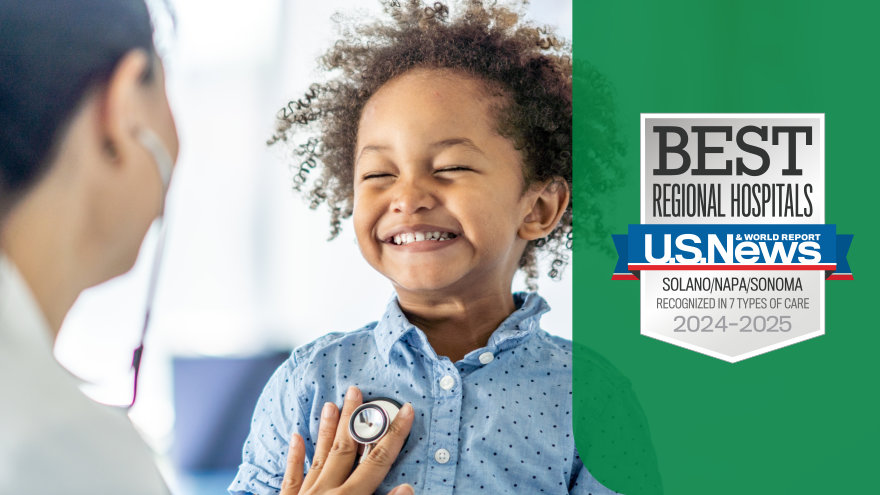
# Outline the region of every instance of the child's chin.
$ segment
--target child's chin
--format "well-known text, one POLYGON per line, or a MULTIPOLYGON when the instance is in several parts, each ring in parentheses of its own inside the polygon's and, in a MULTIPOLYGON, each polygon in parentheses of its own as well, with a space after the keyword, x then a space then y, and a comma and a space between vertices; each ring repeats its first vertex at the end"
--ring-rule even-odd
POLYGON ((454 285, 455 277, 451 277, 448 272, 443 274, 437 274, 432 276, 423 274, 416 276, 404 276, 392 278, 392 281, 398 290, 405 290, 411 292, 436 293, 447 289, 454 285))

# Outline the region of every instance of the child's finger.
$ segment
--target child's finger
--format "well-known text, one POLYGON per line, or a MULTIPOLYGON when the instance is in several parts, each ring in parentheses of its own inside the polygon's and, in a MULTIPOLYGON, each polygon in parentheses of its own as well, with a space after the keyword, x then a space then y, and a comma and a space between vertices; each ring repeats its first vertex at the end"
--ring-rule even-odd
POLYGON ((305 454, 305 448, 304 443, 300 435, 294 434, 290 442, 286 468, 281 487, 281 495, 297 495, 303 483, 303 474, 305 454))
POLYGON ((323 407, 319 427, 318 438, 313 458, 307 475, 304 483, 306 488, 314 485, 323 470, 333 442, 336 433, 338 412, 337 406, 331 402, 326 402, 323 407))
POLYGON ((332 447, 329 453, 321 480, 322 486, 338 487, 344 483, 351 471, 357 452, 358 444, 351 436, 348 429, 350 417, 355 409, 362 404, 362 394, 357 387, 352 386, 347 390, 344 402, 332 447))
POLYGON ((363 458, 358 466, 345 483, 346 487, 352 489, 356 487, 366 487, 371 488, 370 494, 382 482, 396 459, 412 427, 414 412, 411 404, 407 403, 400 410, 385 435, 371 450, 368 455, 363 458))

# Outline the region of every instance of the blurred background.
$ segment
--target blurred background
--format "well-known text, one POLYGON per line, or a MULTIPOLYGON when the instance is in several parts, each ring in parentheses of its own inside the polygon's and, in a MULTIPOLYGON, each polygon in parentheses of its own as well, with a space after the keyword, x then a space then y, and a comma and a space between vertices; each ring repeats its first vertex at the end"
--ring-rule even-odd
MULTIPOLYGON (((164 57, 168 90, 181 141, 181 150, 167 204, 167 238, 142 366, 137 404, 129 414, 157 455, 174 495, 222 493, 234 476, 255 401, 269 375, 293 348, 331 331, 351 331, 379 318, 392 292, 391 285, 361 259, 349 221, 338 239, 328 243, 329 219, 324 211, 311 211, 294 191, 284 149, 268 149, 264 142, 272 133, 275 115, 289 100, 299 98, 311 82, 321 79, 315 60, 336 39, 335 12, 363 19, 380 11, 378 1, 332 0, 323 2, 291 0, 167 0, 175 20, 169 20, 166 7, 157 9, 158 46, 164 57)), ((84 391, 101 402, 128 404, 132 395, 131 354, 139 340, 157 235, 155 225, 145 241, 138 263, 130 273, 84 292, 66 319, 56 345, 56 357, 85 382, 84 391)), ((554 309, 543 317, 542 326, 552 333, 571 339, 571 265, 560 283, 541 276, 540 291, 554 309)), ((526 10, 536 24, 553 26, 563 37, 571 38, 571 0, 532 0, 526 10)), ((522 290, 522 280, 517 278, 515 289, 522 290)))

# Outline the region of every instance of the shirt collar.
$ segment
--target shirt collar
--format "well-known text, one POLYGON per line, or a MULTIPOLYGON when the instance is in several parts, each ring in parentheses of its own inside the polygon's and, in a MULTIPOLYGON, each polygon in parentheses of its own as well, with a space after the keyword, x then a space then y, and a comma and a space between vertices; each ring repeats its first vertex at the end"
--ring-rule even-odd
MULTIPOLYGON (((512 295, 517 309, 507 317, 491 335, 486 347, 489 351, 496 352, 515 346, 540 328, 540 319, 543 314, 550 310, 550 306, 541 296, 534 292, 528 293, 519 292, 512 295)), ((382 317, 377 323, 374 329, 374 336, 379 353, 388 363, 391 350, 394 344, 412 332, 418 339, 420 345, 429 348, 427 339, 423 332, 411 323, 402 312, 395 294, 390 300, 382 317)))
POLYGON ((5 342, 50 355, 52 355, 53 341, 51 330, 29 287, 15 265, 0 251, 0 335, 5 342))

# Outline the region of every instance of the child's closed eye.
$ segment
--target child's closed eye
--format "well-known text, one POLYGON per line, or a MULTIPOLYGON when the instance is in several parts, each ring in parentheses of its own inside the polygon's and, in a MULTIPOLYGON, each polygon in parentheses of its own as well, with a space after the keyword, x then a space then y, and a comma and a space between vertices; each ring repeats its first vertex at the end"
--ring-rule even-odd
POLYGON ((364 181, 372 179, 378 179, 394 177, 392 173, 386 172, 373 172, 362 175, 361 180, 364 181))
POLYGON ((472 172, 476 170, 468 166, 462 165, 455 165, 453 166, 448 166, 439 168, 433 171, 435 174, 440 173, 469 172, 472 172))

